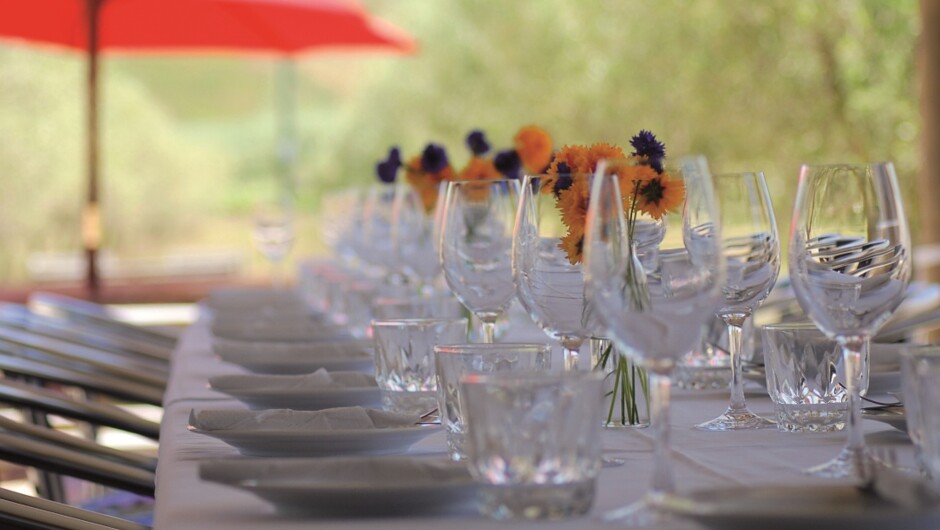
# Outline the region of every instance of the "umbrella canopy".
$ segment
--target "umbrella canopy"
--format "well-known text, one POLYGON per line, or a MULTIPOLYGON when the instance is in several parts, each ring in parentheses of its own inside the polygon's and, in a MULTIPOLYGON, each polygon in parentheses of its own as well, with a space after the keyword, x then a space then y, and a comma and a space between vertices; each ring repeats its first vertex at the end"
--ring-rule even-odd
POLYGON ((415 44, 406 34, 387 24, 372 18, 357 4, 339 0, 31 0, 20 2, 8 2, 0 14, 0 36, 17 38, 86 50, 89 46, 88 32, 89 12, 98 12, 97 48, 118 52, 219 51, 293 54, 323 48, 373 48, 405 52, 412 50, 415 44))
POLYGON ((29 0, 6 3, 0 10, 0 38, 11 38, 83 50, 88 54, 88 99, 87 200, 82 219, 82 238, 87 258, 87 283, 92 296, 98 296, 97 253, 101 238, 98 185, 98 131, 97 78, 99 50, 130 53, 202 52, 259 53, 289 55, 313 51, 358 49, 381 50, 403 53, 412 51, 415 45, 411 38, 396 28, 372 17, 354 1, 332 0, 29 0))

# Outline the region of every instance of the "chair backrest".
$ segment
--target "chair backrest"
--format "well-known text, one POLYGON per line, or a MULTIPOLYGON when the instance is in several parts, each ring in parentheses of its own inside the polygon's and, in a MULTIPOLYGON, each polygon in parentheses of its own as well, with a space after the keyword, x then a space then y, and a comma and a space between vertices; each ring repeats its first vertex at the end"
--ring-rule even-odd
POLYGON ((137 434, 155 440, 159 438, 159 424, 145 419, 112 405, 104 403, 75 401, 58 392, 10 380, 0 380, 0 401, 10 404, 50 414, 55 414, 91 423, 97 425, 105 426, 137 434))
POLYGON ((6 349, 3 344, 0 344, 0 370, 5 374, 32 378, 45 382, 52 382, 81 388, 87 391, 121 400, 158 406, 162 405, 163 392, 159 389, 130 382, 123 378, 102 374, 84 372, 67 367, 16 356, 15 352, 6 349))
POLYGON ((18 433, 0 432, 0 459, 82 479, 152 497, 154 493, 154 472, 148 470, 77 451, 18 433))
POLYGON ((148 527, 136 523, 36 497, 32 497, 0 488, 0 527, 25 530, 148 530, 148 527))
POLYGON ((157 459, 133 452, 125 451, 102 445, 91 440, 64 433, 52 428, 14 420, 0 415, 0 432, 5 432, 37 440, 82 454, 91 455, 101 459, 108 460, 151 472, 155 471, 157 459))
POLYGON ((154 387, 161 388, 165 386, 168 375, 168 369, 143 363, 137 360, 132 360, 120 355, 96 349, 72 344, 59 340, 41 336, 22 330, 13 328, 0 323, 0 341, 44 352, 51 355, 90 365, 136 382, 154 387))
POLYGON ((34 313, 26 306, 12 303, 0 305, 0 320, 8 325, 50 337, 119 354, 140 357, 165 364, 169 362, 173 349, 171 348, 119 335, 102 328, 90 326, 80 323, 34 313))
POLYGON ((84 322, 109 329, 121 335, 172 348, 176 344, 177 338, 167 333, 157 330, 134 325, 117 319, 107 307, 83 300, 52 293, 38 292, 31 295, 28 302, 29 308, 40 314, 53 315, 72 320, 84 322))

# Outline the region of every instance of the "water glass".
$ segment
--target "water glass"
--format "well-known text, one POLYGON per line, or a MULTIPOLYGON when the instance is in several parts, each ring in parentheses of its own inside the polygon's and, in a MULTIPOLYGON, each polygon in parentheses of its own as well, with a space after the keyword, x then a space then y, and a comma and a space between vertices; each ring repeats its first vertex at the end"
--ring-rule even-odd
POLYGON ((446 346, 438 346, 434 347, 439 405, 442 423, 447 434, 447 440, 452 460, 460 460, 465 458, 466 431, 460 405, 460 380, 470 374, 543 371, 549 370, 551 366, 551 348, 548 344, 499 343, 497 344, 466 344, 446 346))
POLYGON ((481 511, 486 515, 500 519, 526 518, 531 519, 558 518, 587 513, 593 502, 597 478, 601 468, 600 423, 603 375, 597 372, 533 373, 470 374, 461 381, 461 406, 468 430, 468 460, 471 472, 483 485, 481 511))
POLYGON ((372 324, 375 352, 375 374, 385 408, 397 412, 423 414, 437 407, 436 381, 433 348, 438 345, 459 344, 467 342, 467 329, 468 323, 466 318, 449 319, 441 318, 425 319, 408 319, 374 320, 372 324))
MULTIPOLYGON (((927 386, 940 387, 940 346, 931 345, 927 346, 914 346, 903 349, 901 357, 901 365, 903 388, 903 398, 907 431, 914 445, 916 458, 919 464, 929 475, 936 477, 940 475, 936 466, 931 469, 929 459, 930 453, 926 451, 928 422, 925 418, 929 415, 937 416, 940 395, 929 395, 933 390, 923 388, 927 386)), ((940 460, 940 432, 934 432, 933 437, 933 456, 935 463, 940 460)), ((938 420, 934 419, 931 423, 934 429, 940 428, 938 420)))
POLYGON ((376 319, 427 318, 460 318, 464 313, 464 308, 453 295, 447 294, 446 295, 395 297, 385 297, 377 299, 373 304, 373 313, 376 319))
POLYGON ((845 426, 848 396, 841 382, 842 351, 838 343, 827 337, 811 323, 770 324, 762 328, 762 339, 768 391, 774 403, 778 430, 790 432, 828 432, 842 430, 845 426))

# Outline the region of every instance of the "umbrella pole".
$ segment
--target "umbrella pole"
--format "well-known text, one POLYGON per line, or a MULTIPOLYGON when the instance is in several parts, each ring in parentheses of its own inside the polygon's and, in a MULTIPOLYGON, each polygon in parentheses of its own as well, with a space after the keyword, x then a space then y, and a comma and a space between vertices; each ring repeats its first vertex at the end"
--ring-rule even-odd
POLYGON ((101 223, 98 196, 98 90, 99 15, 101 6, 104 0, 87 0, 87 33, 88 39, 87 62, 87 191, 86 203, 82 215, 82 240, 86 258, 86 286, 91 299, 100 299, 100 280, 98 272, 98 252, 101 241, 101 223))
POLYGON ((280 199, 286 205, 292 203, 296 192, 294 179, 298 152, 298 138, 296 123, 296 73, 294 61, 290 56, 280 59, 277 69, 275 93, 276 97, 277 144, 277 153, 279 176, 279 191, 280 199))

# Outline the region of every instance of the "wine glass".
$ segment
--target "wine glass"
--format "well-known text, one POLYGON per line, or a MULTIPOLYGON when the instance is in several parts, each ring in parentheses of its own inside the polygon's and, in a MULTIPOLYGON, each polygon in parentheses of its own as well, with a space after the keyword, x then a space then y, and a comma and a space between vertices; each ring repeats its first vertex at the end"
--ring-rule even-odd
POLYGON ((356 245, 356 254, 367 264, 370 275, 394 284, 400 280, 400 268, 398 260, 398 254, 395 249, 392 236, 393 224, 393 208, 398 189, 406 184, 375 184, 368 189, 361 214, 361 221, 360 225, 361 235, 356 245))
POLYGON ((453 181, 448 184, 442 218, 440 241, 440 261, 447 284, 462 304, 482 321, 484 343, 495 342, 495 330, 497 319, 510 306, 514 293, 511 260, 512 234, 519 191, 519 181, 514 179, 492 179, 494 180, 453 181))
POLYGON ((550 337, 560 342, 564 350, 564 365, 566 370, 577 370, 581 345, 594 334, 597 328, 591 308, 586 301, 581 259, 584 229, 583 225, 591 176, 586 174, 564 175, 527 175, 523 182, 513 239, 512 260, 513 276, 520 303, 537 325, 550 337))
POLYGON ((822 331, 839 343, 842 349, 849 403, 847 443, 835 459, 806 471, 816 476, 869 478, 877 462, 866 449, 861 429, 860 386, 863 353, 867 342, 888 319, 903 300, 911 276, 911 240, 893 165, 889 162, 865 165, 802 166, 790 235, 789 264, 791 279, 797 299, 805 312, 822 331))
POLYGON ((420 195, 411 186, 400 186, 396 190, 392 213, 392 243, 405 276, 418 284, 422 294, 429 296, 433 294, 435 280, 441 273, 438 247, 434 240, 435 224, 435 211, 428 212, 420 195))
POLYGON ((294 243, 295 239, 294 219, 292 209, 287 201, 277 203, 256 205, 253 221, 252 239, 257 250, 272 266, 272 287, 277 288, 285 283, 282 266, 294 243))
POLYGON ((608 519, 646 526, 661 524, 668 516, 658 506, 675 491, 668 442, 671 375, 677 361, 698 343, 702 327, 712 316, 720 303, 725 264, 721 257, 720 218, 710 175, 704 157, 686 157, 677 166, 665 164, 656 184, 632 181, 621 176, 630 174, 631 161, 604 161, 598 165, 590 196, 584 241, 586 284, 594 312, 620 350, 649 371, 651 396, 651 426, 655 434, 653 476, 650 490, 642 501, 607 514, 608 519), (658 212, 667 228, 666 236, 655 252, 639 253, 633 219, 634 205, 641 205, 651 196, 667 197, 679 205, 660 202, 685 213, 658 212), (646 196, 644 190, 657 193, 646 196))
POLYGON ((722 252, 726 265, 726 275, 723 290, 724 302, 717 314, 727 327, 732 376, 730 405, 724 413, 713 420, 697 425, 697 429, 719 431, 765 428, 775 426, 774 422, 751 412, 746 405, 741 369, 742 335, 743 326, 752 313, 766 298, 775 284, 780 268, 780 247, 772 203, 763 172, 746 172, 714 176, 714 186, 718 200, 726 206, 720 210, 722 226, 722 252))

